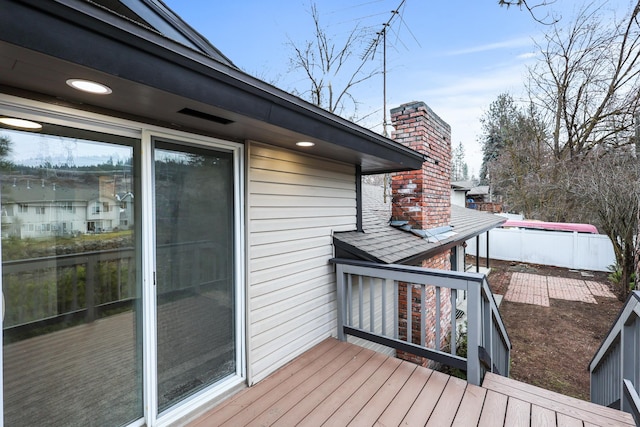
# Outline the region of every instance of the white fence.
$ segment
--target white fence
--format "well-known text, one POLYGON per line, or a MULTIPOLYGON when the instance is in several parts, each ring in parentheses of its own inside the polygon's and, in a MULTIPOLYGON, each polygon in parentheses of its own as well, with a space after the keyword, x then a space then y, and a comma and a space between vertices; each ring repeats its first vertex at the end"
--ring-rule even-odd
MULTIPOLYGON (((497 228, 489 231, 489 254, 492 259, 515 261, 593 271, 608 271, 607 267, 615 263, 615 257, 612 244, 607 236, 574 232, 561 232, 525 229, 507 229, 497 228)), ((476 256, 476 238, 467 241, 466 253, 476 256)), ((486 257, 486 233, 480 236, 480 257, 486 257)))

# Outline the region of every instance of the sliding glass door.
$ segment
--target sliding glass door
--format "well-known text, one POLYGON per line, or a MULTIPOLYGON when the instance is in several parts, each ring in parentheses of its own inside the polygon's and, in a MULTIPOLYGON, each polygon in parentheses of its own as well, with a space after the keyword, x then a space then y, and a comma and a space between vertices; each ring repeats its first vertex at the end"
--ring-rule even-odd
POLYGON ((141 293, 139 274, 139 224, 134 196, 137 192, 138 170, 134 148, 140 140, 60 126, 44 124, 40 132, 0 129, 0 163, 2 230, 2 288, 5 304, 3 337, 4 426, 56 426, 123 425, 143 417, 141 293))
MULTIPOLYGON (((242 382, 244 374, 243 352, 242 185, 242 147, 236 144, 157 129, 155 133, 129 122, 113 124, 116 119, 102 118, 87 122, 77 119, 64 121, 43 109, 32 113, 43 127, 35 131, 0 126, 0 200, 3 310, 2 387, 2 417, 6 426, 101 426, 170 424, 242 382), (171 135, 163 139, 153 135, 171 135), (55 124, 45 121, 52 116, 55 124)), ((7 114, 2 103, 0 97, 0 113, 7 114)))
POLYGON ((174 404, 236 372, 236 327, 234 257, 234 161, 232 152, 192 147, 156 140, 154 152, 157 331, 157 377, 158 408, 160 413, 174 404))

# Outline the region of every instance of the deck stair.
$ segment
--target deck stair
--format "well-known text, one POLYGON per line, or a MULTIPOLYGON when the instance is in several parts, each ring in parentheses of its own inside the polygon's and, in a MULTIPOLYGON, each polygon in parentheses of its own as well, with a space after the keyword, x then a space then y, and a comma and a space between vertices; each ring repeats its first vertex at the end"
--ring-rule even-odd
POLYGON ((529 425, 527 420, 531 420, 530 426, 600 426, 635 426, 632 416, 628 413, 571 397, 498 375, 488 373, 485 377, 482 387, 490 392, 496 392, 508 397, 507 414, 508 418, 515 420, 524 420, 523 424, 516 425, 529 425))

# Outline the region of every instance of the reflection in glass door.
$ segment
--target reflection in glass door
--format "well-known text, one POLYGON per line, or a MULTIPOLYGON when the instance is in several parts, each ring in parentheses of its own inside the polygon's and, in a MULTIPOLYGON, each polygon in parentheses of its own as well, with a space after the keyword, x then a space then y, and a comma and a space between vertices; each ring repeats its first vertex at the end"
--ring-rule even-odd
POLYGON ((155 140, 154 163, 156 235, 157 391, 159 412, 236 372, 236 357, 234 275, 234 175, 233 155, 229 152, 178 145, 155 140))
POLYGON ((134 199, 139 180, 133 151, 139 140, 46 124, 40 132, 0 129, 0 164, 2 228, 2 288, 6 306, 3 328, 4 423, 8 426, 92 426, 123 425, 143 417, 142 391, 141 322, 140 298, 138 224, 134 199))

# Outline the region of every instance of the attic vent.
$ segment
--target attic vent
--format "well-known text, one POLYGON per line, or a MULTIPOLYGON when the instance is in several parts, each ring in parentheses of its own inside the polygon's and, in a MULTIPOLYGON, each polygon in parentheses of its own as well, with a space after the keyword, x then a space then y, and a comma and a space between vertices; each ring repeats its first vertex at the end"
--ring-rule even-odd
POLYGON ((206 120, 225 125, 232 123, 234 122, 228 119, 206 113, 188 108, 184 108, 177 112, 183 114, 190 116, 206 120))

